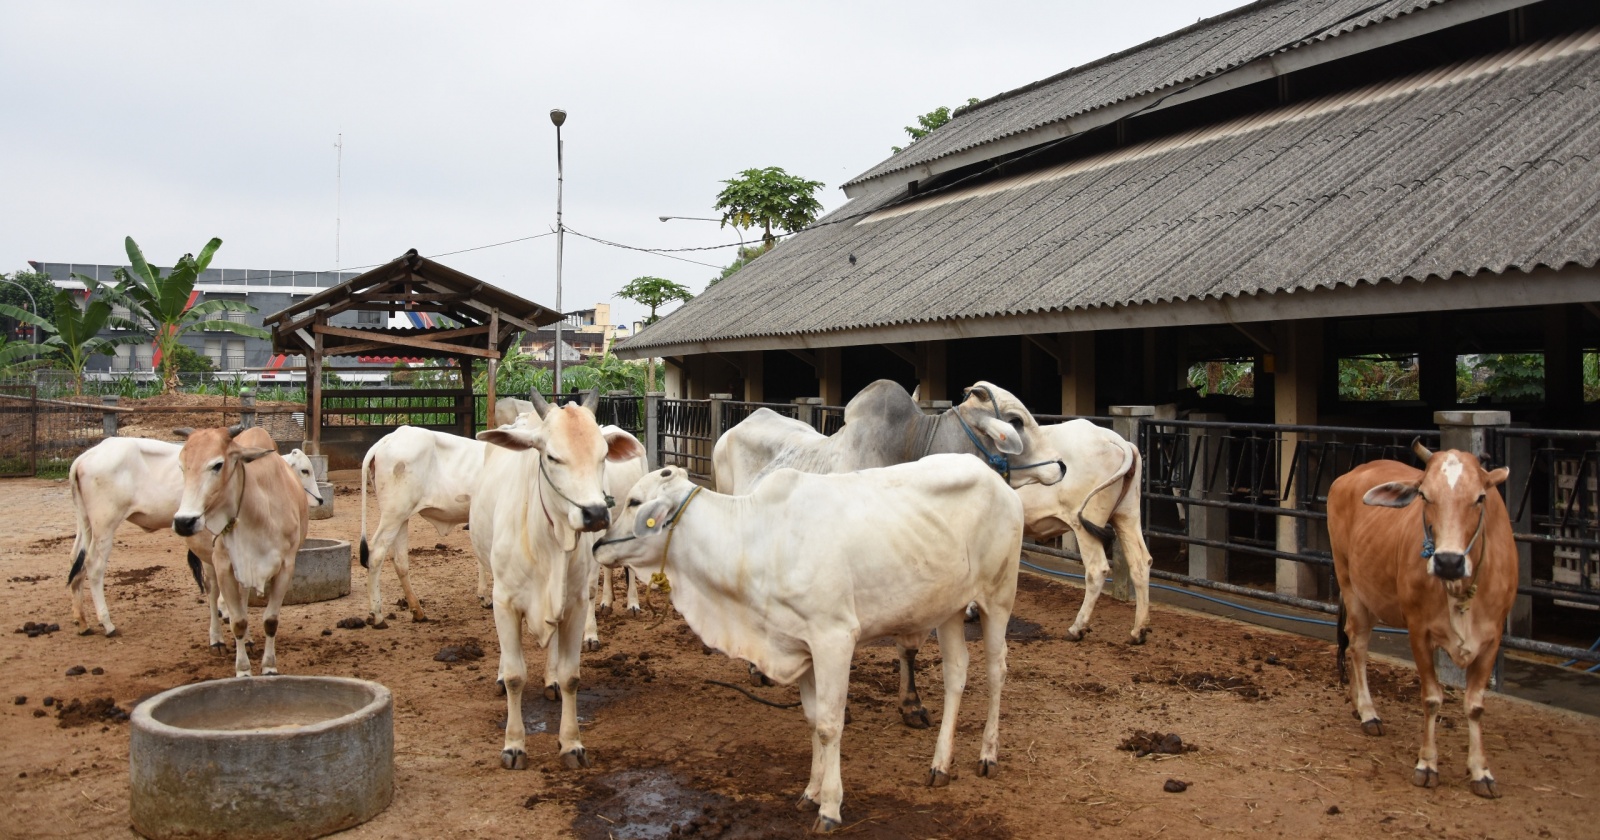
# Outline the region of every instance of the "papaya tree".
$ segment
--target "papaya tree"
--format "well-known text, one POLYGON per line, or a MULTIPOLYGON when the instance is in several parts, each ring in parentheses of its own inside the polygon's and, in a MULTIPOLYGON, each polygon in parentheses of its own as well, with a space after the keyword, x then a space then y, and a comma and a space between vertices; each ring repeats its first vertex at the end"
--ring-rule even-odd
POLYGON ((40 355, 49 358, 72 374, 76 393, 81 395, 85 368, 92 355, 113 355, 117 346, 144 342, 145 338, 136 334, 102 338, 101 331, 108 328, 126 330, 137 329, 132 323, 112 315, 112 305, 104 300, 92 300, 81 309, 71 290, 62 288, 54 295, 52 318, 48 319, 9 304, 0 304, 0 314, 31 325, 48 336, 33 349, 40 355))

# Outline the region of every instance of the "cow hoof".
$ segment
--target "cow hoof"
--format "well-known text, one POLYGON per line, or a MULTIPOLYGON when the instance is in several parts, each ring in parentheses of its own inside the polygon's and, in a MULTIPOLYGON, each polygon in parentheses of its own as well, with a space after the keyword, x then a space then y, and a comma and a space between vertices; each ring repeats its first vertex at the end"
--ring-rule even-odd
POLYGON ((927 786, 937 788, 945 787, 950 784, 951 778, 949 773, 934 768, 930 770, 928 775, 927 786))
POLYGON ((501 752, 501 764, 503 769, 512 770, 524 770, 528 768, 527 754, 522 749, 508 749, 501 752))
POLYGON ((413 614, 413 623, 429 623, 431 620, 426 615, 419 613, 413 614))
POLYGON ((481 607, 485 609, 493 609, 493 604, 492 599, 481 597, 479 599, 481 607))
POLYGON ((497 696, 504 696, 506 693, 506 687, 503 679, 497 679, 495 683, 495 691, 497 696))
POLYGON ((1088 633, 1088 629, 1078 630, 1069 629, 1062 634, 1067 640, 1075 642, 1081 642, 1088 633))
POLYGON ((590 652, 599 651, 601 648, 601 642, 597 639, 585 639, 583 643, 583 649, 590 652))
POLYGON ((210 646, 214 653, 219 654, 226 654, 226 645, 222 642, 213 642, 210 646))
POLYGON ((95 634, 92 628, 85 627, 78 631, 78 635, 83 636, 91 636, 95 634))
POLYGON ((1369 736, 1376 737, 1385 735, 1381 719, 1374 718, 1362 722, 1361 726, 1364 733, 1369 736))
POLYGON ((979 761, 977 773, 981 777, 993 778, 998 774, 997 761, 988 759, 984 759, 979 761))
POLYGON ((274 668, 267 669, 263 669, 262 676, 276 676, 280 673, 274 668))
POLYGON ((1415 768, 1412 782, 1416 786, 1426 788, 1436 788, 1438 785, 1438 774, 1436 769, 1430 768, 1415 768))
POLYGON ((1476 795, 1484 798, 1495 799, 1501 797, 1495 786, 1495 781, 1490 775, 1483 778, 1470 781, 1471 791, 1476 795))
POLYGON ((749 665, 749 676, 751 685, 757 687, 771 686, 772 684, 769 678, 758 670, 754 665, 749 665))
POLYGON ((552 683, 544 687, 543 694, 544 698, 550 702, 559 702, 561 698, 560 688, 556 683, 552 683))
POLYGON ((601 604, 597 609, 597 615, 604 615, 608 616, 612 614, 613 610, 612 605, 601 604))
POLYGON ((627 611, 630 617, 638 617, 642 612, 641 608, 636 606, 631 607, 627 607, 627 611))
POLYGON ((1146 629, 1142 629, 1135 633, 1131 634, 1128 644, 1133 645, 1143 645, 1146 641, 1148 630, 1146 629))
POLYGON ((969 606, 964 612, 964 623, 974 623, 978 621, 980 617, 979 610, 969 606))
POLYGON ((809 796, 803 793, 795 803, 796 810, 802 812, 818 808, 818 803, 809 796))
POLYGON ((249 670, 236 670, 235 677, 238 678, 250 678, 252 675, 249 670))
POLYGON ((119 636, 119 631, 114 628, 108 628, 105 632, 105 636, 108 638, 113 638, 119 636))
POLYGON ((813 824, 812 828, 812 832, 816 834, 830 834, 837 830, 841 827, 841 821, 824 816, 819 815, 813 824))
POLYGON ((929 716, 926 709, 922 707, 918 707, 914 709, 902 709, 901 713, 903 724, 909 728, 918 729, 927 729, 931 725, 929 716))
POLYGON ((562 755, 562 761, 565 767, 570 770, 585 769, 591 767, 593 763, 591 759, 583 748, 577 748, 562 755))

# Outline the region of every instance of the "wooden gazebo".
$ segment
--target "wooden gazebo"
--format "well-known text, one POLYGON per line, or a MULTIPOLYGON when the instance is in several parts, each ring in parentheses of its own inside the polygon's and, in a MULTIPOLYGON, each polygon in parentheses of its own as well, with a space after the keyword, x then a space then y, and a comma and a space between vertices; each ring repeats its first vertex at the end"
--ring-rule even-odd
POLYGON ((559 313, 419 255, 414 248, 393 261, 323 291, 265 319, 264 325, 271 329, 274 352, 303 355, 306 360, 308 446, 312 454, 322 454, 322 433, 325 413, 356 414, 373 413, 361 407, 328 408, 321 376, 328 357, 382 354, 421 359, 456 359, 461 381, 459 389, 340 389, 339 398, 453 397, 453 405, 428 410, 455 415, 453 426, 469 437, 474 430, 473 362, 482 361, 488 365, 488 400, 491 408, 496 397, 494 382, 498 362, 521 330, 532 331, 561 319, 559 313), (382 326, 338 326, 329 322, 336 314, 359 311, 394 314, 425 313, 435 327, 390 327, 386 316, 382 326))

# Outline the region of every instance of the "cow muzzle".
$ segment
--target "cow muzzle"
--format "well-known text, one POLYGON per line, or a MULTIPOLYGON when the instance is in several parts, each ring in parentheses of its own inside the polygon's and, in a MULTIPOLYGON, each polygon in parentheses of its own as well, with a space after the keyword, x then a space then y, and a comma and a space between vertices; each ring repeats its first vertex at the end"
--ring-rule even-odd
POLYGON ((607 529, 610 524, 609 509, 603 505, 585 505, 580 508, 582 525, 581 530, 587 532, 601 531, 607 529))
POLYGON ((1436 577, 1446 581, 1454 581, 1463 578, 1466 574, 1466 558, 1465 554, 1437 552, 1432 556, 1433 572, 1436 577))
POLYGON ((199 515, 193 515, 187 516, 181 515, 174 517, 173 524, 173 530, 177 535, 185 537, 192 536, 198 532, 201 519, 199 515))

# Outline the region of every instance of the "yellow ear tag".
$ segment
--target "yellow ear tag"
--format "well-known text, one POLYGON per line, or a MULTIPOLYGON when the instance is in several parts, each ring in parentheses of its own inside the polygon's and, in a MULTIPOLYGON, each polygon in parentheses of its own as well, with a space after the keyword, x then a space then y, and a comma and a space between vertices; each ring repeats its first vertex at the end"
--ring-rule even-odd
POLYGON ((646 523, 647 527, 651 527, 652 528, 656 526, 656 520, 653 518, 647 518, 646 523))

